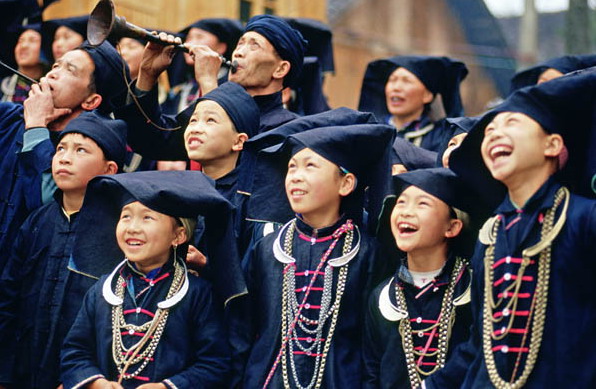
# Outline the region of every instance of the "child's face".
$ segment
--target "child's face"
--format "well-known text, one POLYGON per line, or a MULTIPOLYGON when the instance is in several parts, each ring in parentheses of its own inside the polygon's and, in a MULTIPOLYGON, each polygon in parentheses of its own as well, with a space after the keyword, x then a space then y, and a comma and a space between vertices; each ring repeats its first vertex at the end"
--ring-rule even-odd
POLYGON ((114 173, 113 168, 115 164, 113 161, 107 161, 102 150, 95 141, 81 134, 75 133, 69 133, 62 137, 56 148, 56 152, 52 160, 52 176, 57 186, 64 192, 84 192, 89 181, 97 175, 114 173))
POLYGON ((398 248, 407 253, 430 249, 446 243, 446 239, 458 234, 460 229, 454 234, 452 221, 457 219, 451 219, 448 205, 434 196, 414 186, 408 186, 398 198, 391 214, 391 230, 398 248))
POLYGON ((116 231, 117 243, 129 261, 134 262, 141 271, 146 272, 163 265, 169 259, 170 251, 173 245, 183 243, 185 239, 184 228, 178 225, 173 217, 154 211, 138 201, 125 205, 122 209, 116 231))
POLYGON ((443 153, 442 158, 442 166, 448 168, 449 166, 449 158, 452 152, 459 147, 467 135, 467 133, 463 133, 456 135, 451 138, 446 149, 443 153))
POLYGON ((536 121, 524 114, 513 112, 498 113, 486 127, 481 147, 481 152, 484 163, 495 179, 502 182, 506 185, 519 177, 530 177, 543 168, 549 152, 549 136, 536 121))
POLYGON ((118 43, 121 55, 124 60, 125 60, 129 67, 130 73, 133 78, 137 77, 144 50, 144 45, 138 41, 134 39, 126 37, 123 37, 118 43))
POLYGON ((82 44, 84 39, 82 35, 71 29, 65 26, 61 26, 57 28, 55 33, 54 38, 52 45, 53 56, 56 61, 59 59, 67 52, 74 49, 82 44))
POLYGON ((40 63, 41 34, 34 30, 25 30, 19 37, 14 50, 15 59, 19 67, 36 66, 40 63))
POLYGON ((210 100, 204 100, 198 104, 193 114, 185 131, 184 137, 186 150, 190 159, 201 162, 206 162, 213 161, 230 156, 233 152, 242 150, 244 140, 246 140, 246 134, 235 131, 231 120, 223 108, 215 102, 210 100))
POLYGON ((288 163, 288 170, 285 181, 286 194, 294 212, 301 214, 307 221, 315 216, 332 211, 336 213, 335 218, 339 217, 339 208, 342 196, 346 196, 353 188, 346 189, 345 176, 341 176, 338 166, 306 147, 294 155, 288 163))
POLYGON ((411 120, 417 119, 422 113, 425 105, 431 102, 433 98, 432 94, 416 76, 405 68, 401 67, 395 70, 389 77, 385 87, 385 92, 387 108, 391 115, 402 118, 407 118, 411 120))

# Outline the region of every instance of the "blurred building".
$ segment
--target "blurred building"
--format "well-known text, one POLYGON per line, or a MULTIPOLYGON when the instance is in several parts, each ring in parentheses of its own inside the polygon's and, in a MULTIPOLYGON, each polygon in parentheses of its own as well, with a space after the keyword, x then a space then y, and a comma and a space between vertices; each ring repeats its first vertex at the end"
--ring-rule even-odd
MULTIPOLYGON (((280 16, 313 18, 329 23, 334 34, 335 74, 326 76, 325 89, 331 107, 345 106, 356 109, 363 75, 368 62, 383 57, 397 55, 445 55, 464 61, 468 66, 470 73, 462 85, 464 104, 468 115, 479 114, 491 100, 507 92, 509 80, 515 71, 515 65, 497 21, 490 13, 482 0, 240 0, 215 1, 211 0, 115 0, 117 14, 138 25, 176 31, 200 18, 209 17, 232 17, 246 21, 250 16, 263 13, 275 14, 280 16)), ((78 15, 89 13, 98 0, 61 0, 47 8, 43 15, 45 19, 78 15)))

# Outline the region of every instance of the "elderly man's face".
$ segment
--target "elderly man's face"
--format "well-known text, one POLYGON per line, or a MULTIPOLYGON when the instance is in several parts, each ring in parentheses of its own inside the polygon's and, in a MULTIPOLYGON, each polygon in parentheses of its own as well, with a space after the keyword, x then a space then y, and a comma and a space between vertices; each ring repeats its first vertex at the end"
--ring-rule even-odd
POLYGON ((238 65, 237 72, 229 74, 229 80, 237 83, 243 86, 247 90, 267 87, 273 79, 273 74, 283 61, 279 56, 271 43, 263 36, 253 31, 249 31, 242 36, 235 49, 232 56, 233 60, 237 61, 238 65))
POLYGON ((54 106, 57 108, 69 108, 74 109, 83 103, 94 91, 90 89, 90 85, 95 66, 90 56, 85 51, 79 50, 74 50, 66 53, 54 63, 52 69, 45 75, 51 90, 54 106))

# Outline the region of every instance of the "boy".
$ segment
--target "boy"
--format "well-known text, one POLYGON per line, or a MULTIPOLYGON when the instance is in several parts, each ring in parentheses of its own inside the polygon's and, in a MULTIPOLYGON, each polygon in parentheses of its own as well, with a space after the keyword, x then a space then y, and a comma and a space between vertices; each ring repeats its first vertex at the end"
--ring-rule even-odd
POLYGON ((482 186, 484 191, 503 194, 501 203, 479 233, 479 240, 472 262, 474 276, 472 293, 474 324, 470 341, 459 348, 445 368, 426 380, 426 387, 441 387, 475 388, 493 386, 499 388, 594 387, 596 358, 589 346, 595 343, 596 307, 592 288, 595 272, 592 256, 596 249, 596 202, 571 193, 567 187, 583 190, 589 183, 581 182, 589 145, 596 89, 596 73, 593 69, 516 91, 501 105, 483 117, 453 154, 450 165, 461 176, 482 186))
POLYGON ((397 175, 394 180, 396 194, 386 199, 383 213, 380 218, 379 237, 386 250, 387 262, 401 259, 392 278, 381 283, 371 295, 366 316, 363 349, 365 370, 364 386, 368 388, 414 388, 419 386, 422 379, 442 368, 456 346, 468 339, 471 321, 470 298, 471 273, 468 266, 464 231, 467 223, 467 217, 460 210, 469 207, 469 200, 465 196, 466 190, 452 171, 442 168, 418 170, 397 175))
MULTIPOLYGON (((269 234, 259 241, 250 253, 246 273, 249 292, 245 314, 240 318, 244 327, 238 331, 238 339, 231 340, 240 350, 240 357, 245 363, 243 378, 244 387, 309 387, 343 388, 352 387, 361 380, 361 350, 360 337, 365 296, 376 270, 375 248, 362 226, 364 190, 369 185, 369 192, 376 193, 391 176, 388 161, 394 131, 390 126, 378 124, 317 128, 289 136, 284 142, 265 151, 270 156, 256 170, 269 178, 268 184, 255 186, 252 201, 267 201, 261 208, 261 219, 286 223, 278 232, 269 234), (295 213, 295 218, 287 220, 288 208, 295 213)), ((377 204, 370 200, 369 208, 377 210, 377 204)))
POLYGON ((126 125, 122 122, 103 117, 95 113, 85 113, 70 121, 60 136, 52 162, 52 176, 58 188, 52 201, 32 213, 27 219, 19 231, 6 267, 0 279, 0 304, 3 312, 0 322, 0 335, 2 342, 0 383, 16 385, 20 388, 56 388, 59 384, 58 358, 60 346, 80 306, 81 296, 71 286, 74 275, 67 269, 78 224, 78 216, 89 180, 99 174, 114 174, 122 167, 125 153, 126 125))
MULTIPOLYGON (((81 213, 91 217, 83 220, 92 223, 102 233, 111 229, 110 239, 85 238, 97 240, 97 258, 103 257, 105 262, 118 263, 108 276, 104 275, 87 293, 81 309, 64 343, 61 360, 64 387, 163 389, 222 388, 228 378, 229 358, 224 329, 208 282, 188 273, 183 258, 184 248, 193 231, 193 223, 199 214, 205 216, 207 229, 221 238, 229 225, 232 207, 212 186, 211 181, 199 172, 181 171, 151 171, 99 177, 92 182, 81 213)), ((211 246, 211 256, 221 261, 227 241, 220 239, 211 246)))

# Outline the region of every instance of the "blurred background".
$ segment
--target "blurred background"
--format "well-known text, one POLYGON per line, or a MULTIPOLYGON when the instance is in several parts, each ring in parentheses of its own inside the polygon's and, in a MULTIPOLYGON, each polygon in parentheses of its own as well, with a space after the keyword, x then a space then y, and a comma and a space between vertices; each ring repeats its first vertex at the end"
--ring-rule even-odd
MULTIPOLYGON (((555 56, 596 52, 596 0, 326 0, 115 0, 116 12, 134 24, 173 31, 178 31, 195 20, 208 17, 222 17, 237 18, 244 22, 254 15, 263 13, 316 19, 328 24, 333 32, 335 71, 325 75, 324 90, 331 107, 357 107, 362 80, 366 66, 371 60, 394 55, 444 55, 464 61, 471 72, 461 86, 467 115, 476 115, 498 98, 507 94, 511 77, 516 71, 555 56)), ((96 4, 97 0, 0 0, 0 25, 5 27, 19 18, 34 21, 88 14, 96 4)))

